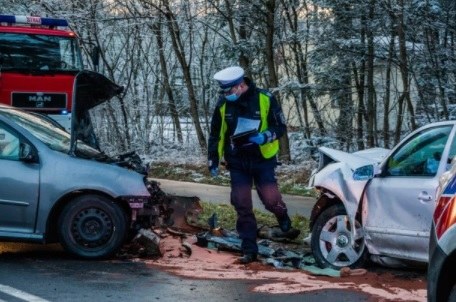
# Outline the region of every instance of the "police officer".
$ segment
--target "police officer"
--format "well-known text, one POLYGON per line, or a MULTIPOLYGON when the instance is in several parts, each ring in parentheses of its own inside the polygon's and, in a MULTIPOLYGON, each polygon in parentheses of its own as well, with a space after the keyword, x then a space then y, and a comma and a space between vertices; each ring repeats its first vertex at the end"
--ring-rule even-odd
POLYGON ((237 214, 236 228, 242 241, 242 248, 243 256, 239 259, 241 263, 246 264, 256 260, 258 251, 257 240, 257 223, 253 211, 251 191, 254 182, 259 197, 266 209, 273 213, 277 219, 281 230, 294 238, 298 235, 299 231, 291 228, 291 221, 287 213, 287 208, 281 197, 275 176, 276 158, 279 148, 278 139, 287 131, 283 113, 277 101, 272 94, 265 90, 257 88, 255 84, 248 78, 244 76, 244 71, 239 65, 223 69, 213 76, 221 88, 221 94, 212 117, 210 133, 208 144, 208 162, 209 170, 212 176, 217 176, 219 164, 223 156, 231 179, 231 204, 235 207, 237 214))

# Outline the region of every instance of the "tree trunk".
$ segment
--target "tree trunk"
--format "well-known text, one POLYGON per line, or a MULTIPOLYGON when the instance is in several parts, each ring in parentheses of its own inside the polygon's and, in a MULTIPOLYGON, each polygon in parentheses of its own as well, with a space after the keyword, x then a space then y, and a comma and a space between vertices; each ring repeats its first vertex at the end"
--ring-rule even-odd
POLYGON ((185 53, 185 49, 182 43, 179 26, 175 17, 175 16, 171 10, 169 3, 169 0, 163 0, 165 10, 164 15, 168 22, 166 22, 169 31, 171 36, 171 39, 174 51, 181 66, 187 90, 190 104, 189 109, 193 122, 201 150, 205 153, 207 149, 207 143, 201 126, 200 119, 198 111, 198 106, 195 93, 190 70, 190 67, 186 60, 185 53))
MULTIPOLYGON (((309 85, 309 72, 307 66, 307 52, 308 40, 302 41, 299 38, 299 30, 300 12, 298 12, 296 8, 299 3, 291 3, 286 0, 280 0, 285 9, 285 13, 288 24, 292 32, 292 40, 290 49, 291 49, 293 57, 295 61, 296 75, 299 83, 305 87, 309 85), (304 43, 304 50, 302 44, 302 43, 304 43)), ((312 133, 309 118, 308 106, 310 106, 319 131, 318 135, 325 136, 326 132, 323 120, 316 104, 307 88, 301 88, 300 90, 299 97, 301 101, 301 106, 304 113, 304 133, 306 138, 310 139, 312 133)), ((306 36, 309 38, 310 24, 307 17, 306 20, 306 36)), ((306 13, 308 10, 307 5, 304 3, 306 13)), ((300 119, 301 122, 301 115, 299 115, 300 119)), ((298 109, 300 106, 296 105, 298 109)))
POLYGON ((374 133, 376 121, 376 114, 374 100, 375 96, 374 79, 374 36, 372 27, 374 15, 375 0, 371 0, 369 3, 369 7, 367 31, 367 72, 367 115, 368 119, 367 128, 367 143, 369 148, 375 147, 375 133, 374 133))
POLYGON ((410 125, 412 130, 416 129, 415 115, 413 105, 411 101, 410 92, 409 70, 406 43, 405 27, 404 20, 404 0, 399 0, 399 6, 401 10, 398 17, 398 26, 399 52, 399 65, 403 87, 403 92, 400 98, 402 98, 406 103, 407 107, 410 117, 409 116, 410 125))
MULTIPOLYGON (((275 63, 274 54, 274 42, 275 28, 275 24, 276 0, 267 0, 266 3, 267 10, 266 23, 266 35, 265 52, 267 64, 268 72, 269 79, 268 79, 270 87, 277 87, 279 86, 275 63)), ((286 132, 281 138, 280 141, 281 146, 280 151, 279 158, 284 161, 289 162, 291 158, 290 154, 290 150, 288 136, 286 132)), ((276 96, 280 104, 281 102, 278 96, 276 96)))
POLYGON ((390 109, 391 89, 391 82, 392 62, 394 54, 395 36, 394 29, 391 29, 390 41, 389 45, 387 63, 385 79, 385 91, 383 121, 383 131, 384 147, 389 149, 390 145, 389 113, 390 109))
MULTIPOLYGON (((177 138, 179 143, 183 144, 183 138, 182 131, 180 123, 180 119, 175 101, 174 96, 169 80, 169 76, 166 62, 164 53, 164 49, 161 25, 160 21, 152 25, 154 35, 155 33, 158 48, 161 71, 162 75, 164 88, 166 92, 168 99, 168 104, 170 112, 174 125, 175 129, 177 132, 177 138)), ((158 20, 161 20, 160 16, 158 20)))

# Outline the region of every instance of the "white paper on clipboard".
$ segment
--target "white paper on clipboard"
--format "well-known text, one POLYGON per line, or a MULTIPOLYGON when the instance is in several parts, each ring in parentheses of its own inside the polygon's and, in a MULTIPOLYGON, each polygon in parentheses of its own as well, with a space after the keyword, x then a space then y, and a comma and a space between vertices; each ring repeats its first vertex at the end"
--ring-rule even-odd
POLYGON ((254 130, 258 130, 260 124, 260 120, 256 120, 239 117, 237 122, 237 126, 233 135, 237 135, 242 133, 254 130))

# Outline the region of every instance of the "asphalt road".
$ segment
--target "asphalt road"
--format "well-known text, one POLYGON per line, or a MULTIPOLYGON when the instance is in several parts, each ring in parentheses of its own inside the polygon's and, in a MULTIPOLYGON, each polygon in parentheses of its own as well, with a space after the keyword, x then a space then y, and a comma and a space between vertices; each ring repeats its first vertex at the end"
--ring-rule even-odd
POLYGON ((126 301, 130 302, 143 301, 188 301, 215 301, 219 302, 232 301, 262 301, 266 302, 321 301, 372 301, 370 295, 353 291, 331 289, 299 294, 270 294, 253 292, 251 289, 263 283, 253 278, 249 280, 204 280, 180 277, 164 272, 141 261, 124 261, 120 260, 100 261, 85 261, 72 258, 61 250, 58 245, 46 246, 5 243, 0 243, 0 302, 10 301, 15 302, 25 301, 34 302, 65 301, 126 301))
MULTIPOLYGON (((200 200, 208 202, 230 204, 230 187, 212 185, 177 181, 162 179, 153 179, 159 183, 161 188, 166 194, 185 196, 189 197, 196 196, 200 198, 200 200)), ((284 201, 287 205, 289 214, 291 215, 298 214, 308 218, 310 216, 312 208, 316 201, 315 198, 283 194, 282 196, 284 201)), ((252 190, 252 195, 254 207, 258 209, 264 210, 264 207, 259 199, 255 190, 252 190)))

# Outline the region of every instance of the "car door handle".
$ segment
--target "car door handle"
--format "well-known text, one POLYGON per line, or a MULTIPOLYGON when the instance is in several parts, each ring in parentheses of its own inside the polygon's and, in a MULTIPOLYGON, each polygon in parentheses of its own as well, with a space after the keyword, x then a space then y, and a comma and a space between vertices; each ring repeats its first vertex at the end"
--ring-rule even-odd
POLYGON ((427 193, 428 192, 423 191, 418 195, 418 199, 422 201, 427 202, 432 201, 432 196, 427 193))

